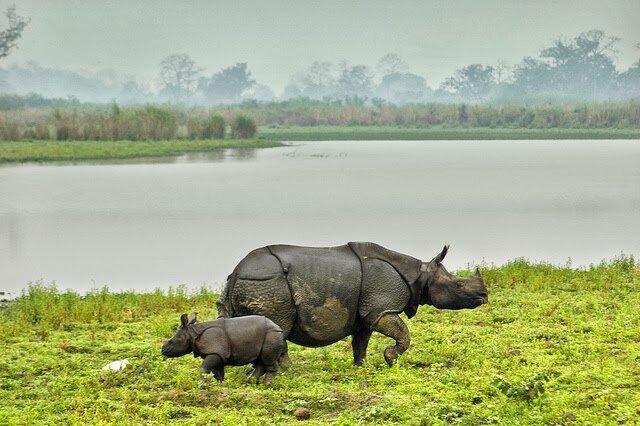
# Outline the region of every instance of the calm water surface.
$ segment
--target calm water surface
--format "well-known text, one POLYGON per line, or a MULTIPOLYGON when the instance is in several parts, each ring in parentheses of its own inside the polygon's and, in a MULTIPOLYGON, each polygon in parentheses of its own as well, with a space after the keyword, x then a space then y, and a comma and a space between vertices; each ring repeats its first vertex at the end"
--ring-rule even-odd
POLYGON ((336 245, 355 240, 371 240, 427 261, 447 243, 452 245, 445 263, 451 270, 483 262, 500 264, 517 257, 580 266, 626 254, 640 255, 640 141, 361 141, 357 142, 303 142, 281 148, 187 156, 144 163, 116 164, 14 165, 0 167, 0 291, 16 294, 31 281, 56 282, 59 287, 82 291, 98 287, 143 290, 185 284, 190 287, 219 286, 241 258, 251 249, 274 242, 317 246, 336 245))

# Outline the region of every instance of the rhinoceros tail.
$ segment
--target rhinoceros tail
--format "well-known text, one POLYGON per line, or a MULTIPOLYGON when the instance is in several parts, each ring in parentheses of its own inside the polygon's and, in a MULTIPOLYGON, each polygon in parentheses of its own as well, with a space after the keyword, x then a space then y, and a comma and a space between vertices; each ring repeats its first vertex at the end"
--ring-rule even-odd
POLYGON ((231 302, 231 296, 233 292, 233 287, 235 283, 236 279, 236 274, 231 274, 228 278, 223 290, 216 303, 217 308, 218 312, 218 318, 230 318, 236 316, 231 302))

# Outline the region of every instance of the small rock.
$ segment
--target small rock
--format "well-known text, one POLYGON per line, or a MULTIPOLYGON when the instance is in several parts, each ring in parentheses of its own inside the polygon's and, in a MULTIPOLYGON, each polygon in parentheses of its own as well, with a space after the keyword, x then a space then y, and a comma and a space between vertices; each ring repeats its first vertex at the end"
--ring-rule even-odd
POLYGON ((307 408, 301 407, 300 407, 295 410, 294 415, 298 420, 306 420, 310 419, 310 412, 307 408))

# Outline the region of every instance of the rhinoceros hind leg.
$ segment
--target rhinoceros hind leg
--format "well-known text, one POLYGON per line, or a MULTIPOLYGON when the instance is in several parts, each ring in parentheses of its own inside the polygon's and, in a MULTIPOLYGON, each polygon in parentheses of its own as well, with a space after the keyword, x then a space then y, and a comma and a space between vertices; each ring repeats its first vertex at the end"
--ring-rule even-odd
POLYGON ((392 338, 396 341, 395 345, 389 346, 385 349, 384 354, 385 360, 389 366, 392 366, 398 356, 407 350, 410 344, 410 336, 409 331, 406 325, 398 315, 394 313, 386 313, 372 326, 373 330, 392 338))
POLYGON ((361 366, 363 361, 366 356, 367 349, 372 330, 366 327, 359 330, 352 335, 352 346, 355 366, 361 366))

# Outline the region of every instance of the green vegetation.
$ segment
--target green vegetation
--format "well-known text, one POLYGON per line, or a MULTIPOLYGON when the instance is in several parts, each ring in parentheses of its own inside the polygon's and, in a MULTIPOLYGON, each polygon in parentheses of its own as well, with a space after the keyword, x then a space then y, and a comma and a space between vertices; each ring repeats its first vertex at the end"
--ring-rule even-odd
POLYGON ((122 159, 152 157, 174 156, 188 153, 207 152, 231 148, 261 148, 279 146, 279 142, 261 141, 253 139, 243 140, 226 139, 224 140, 179 140, 157 141, 16 141, 12 142, 0 141, 0 163, 17 162, 64 161, 122 159))
POLYGON ((636 313, 640 302, 640 264, 631 257, 624 256, 582 270, 516 260, 499 267, 486 265, 482 270, 490 292, 490 303, 472 311, 440 311, 424 306, 408 324, 412 334, 412 345, 393 368, 387 368, 381 353, 391 340, 374 333, 364 368, 352 367, 350 342, 344 340, 326 348, 289 347, 294 364, 280 373, 270 388, 243 383, 248 367, 230 367, 223 384, 202 385, 198 376, 200 361, 189 356, 163 361, 159 353, 160 345, 174 332, 180 313, 197 311, 203 319, 214 318, 216 294, 206 289, 191 293, 182 289, 144 294, 93 291, 84 296, 58 290, 52 285, 34 284, 18 298, 0 309, 0 337, 4 345, 0 355, 0 424, 281 424, 295 421, 294 412, 299 406, 309 409, 312 424, 331 422, 338 424, 527 424, 632 424, 640 413, 640 316, 636 313), (101 371, 103 364, 126 357, 131 364, 119 374, 101 371))
POLYGON ((500 140, 573 139, 640 139, 640 105, 632 102, 616 104, 582 104, 559 106, 459 105, 427 104, 399 106, 387 104, 369 105, 339 101, 298 100, 268 103, 247 102, 242 105, 187 109, 176 107, 149 105, 122 108, 115 103, 108 106, 88 106, 58 109, 29 109, 13 111, 0 111, 0 162, 112 159, 177 155, 190 152, 205 152, 222 148, 277 146, 282 141, 307 140, 500 140), (224 140, 228 122, 232 140, 224 140))
POLYGON ((187 128, 189 139, 223 139, 224 137, 226 126, 224 118, 219 115, 211 115, 205 118, 197 117, 190 117, 187 122, 187 128))
POLYGON ((405 128, 455 127, 460 128, 515 129, 519 128, 530 129, 635 129, 640 128, 640 105, 636 102, 605 103, 601 104, 590 103, 570 103, 563 105, 511 105, 421 104, 397 105, 385 103, 368 104, 354 100, 332 100, 318 101, 307 99, 296 99, 288 101, 265 103, 254 103, 248 102, 235 107, 229 107, 230 111, 238 110, 255 118, 257 123, 262 126, 391 126, 405 128))
POLYGON ((640 104, 633 102, 602 104, 535 105, 531 106, 505 105, 419 104, 399 106, 385 103, 367 104, 356 101, 295 99, 289 101, 261 103, 255 102, 208 108, 185 108, 155 105, 120 107, 116 104, 61 108, 54 111, 46 108, 0 111, 0 140, 152 140, 218 138, 223 123, 229 123, 234 138, 253 137, 254 126, 274 132, 289 128, 313 128, 340 127, 351 128, 368 127, 371 134, 389 128, 384 138, 396 139, 395 134, 409 132, 414 133, 416 139, 422 130, 428 135, 433 132, 461 132, 468 135, 473 133, 509 136, 513 134, 522 138, 531 138, 538 134, 548 137, 610 137, 637 137, 640 127, 640 104))
POLYGON ((250 138, 254 137, 256 133, 257 129, 255 121, 250 117, 243 115, 237 115, 233 120, 231 124, 231 134, 233 138, 243 139, 250 138))
POLYGON ((450 128, 444 127, 418 128, 400 127, 328 126, 306 127, 294 126, 290 127, 275 127, 261 128, 259 132, 259 139, 278 141, 308 141, 331 140, 538 140, 561 139, 640 139, 640 129, 575 129, 561 128, 545 129, 509 128, 450 128))

